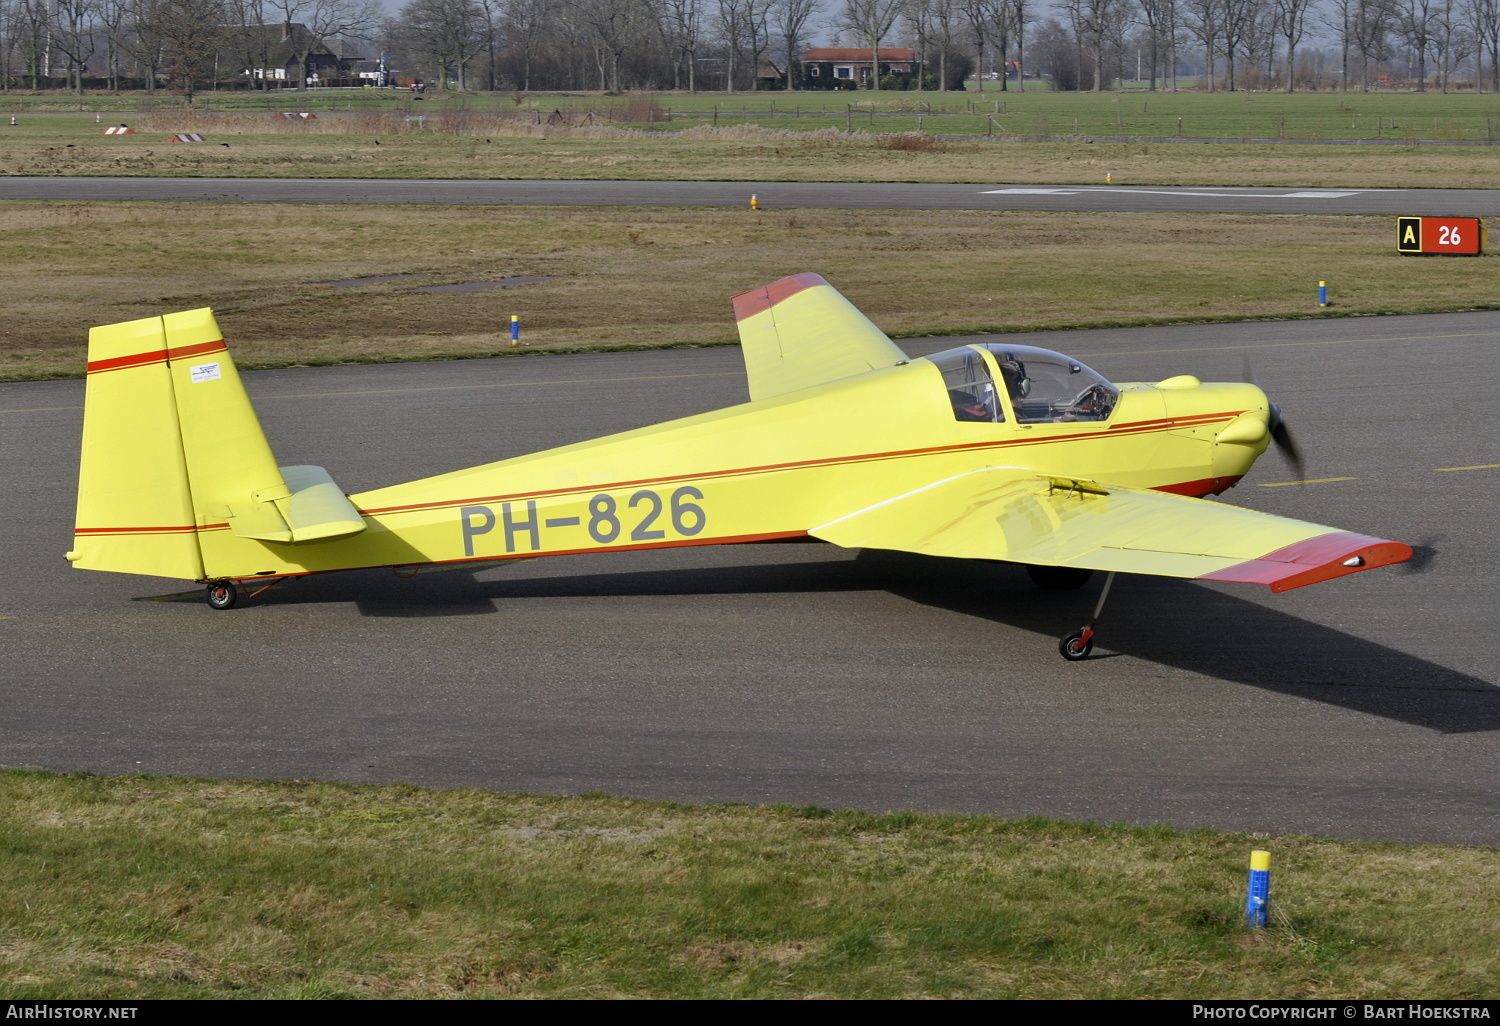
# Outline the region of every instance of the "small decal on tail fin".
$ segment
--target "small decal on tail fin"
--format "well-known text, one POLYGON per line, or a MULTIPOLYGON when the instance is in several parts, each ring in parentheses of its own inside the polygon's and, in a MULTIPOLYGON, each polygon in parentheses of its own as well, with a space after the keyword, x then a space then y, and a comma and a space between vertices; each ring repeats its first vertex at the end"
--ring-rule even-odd
POLYGON ((220 379, 222 375, 219 362, 211 363, 190 367, 191 383, 200 383, 220 379))

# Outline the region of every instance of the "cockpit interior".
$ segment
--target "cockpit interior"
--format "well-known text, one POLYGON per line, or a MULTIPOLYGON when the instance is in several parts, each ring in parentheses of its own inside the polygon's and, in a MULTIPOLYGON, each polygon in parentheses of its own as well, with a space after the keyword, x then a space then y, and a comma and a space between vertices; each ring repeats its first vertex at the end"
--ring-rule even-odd
POLYGON ((945 351, 926 358, 940 369, 956 421, 967 422, 1004 423, 1008 415, 994 380, 997 370, 1011 411, 1019 424, 1101 421, 1109 419, 1120 393, 1108 380, 1080 362, 1062 354, 1034 347, 989 343, 945 351))

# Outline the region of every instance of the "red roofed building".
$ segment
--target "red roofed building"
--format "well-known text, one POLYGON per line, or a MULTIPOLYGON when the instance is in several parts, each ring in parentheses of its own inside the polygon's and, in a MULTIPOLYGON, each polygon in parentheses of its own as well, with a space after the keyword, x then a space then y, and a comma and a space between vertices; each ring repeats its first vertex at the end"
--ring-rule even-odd
MULTIPOLYGON (((830 74, 836 82, 851 81, 863 87, 869 83, 872 62, 871 49, 858 47, 814 47, 804 51, 802 61, 810 78, 816 79, 830 74)), ((909 48, 879 48, 878 55, 882 74, 911 74, 915 65, 915 52, 909 48)))

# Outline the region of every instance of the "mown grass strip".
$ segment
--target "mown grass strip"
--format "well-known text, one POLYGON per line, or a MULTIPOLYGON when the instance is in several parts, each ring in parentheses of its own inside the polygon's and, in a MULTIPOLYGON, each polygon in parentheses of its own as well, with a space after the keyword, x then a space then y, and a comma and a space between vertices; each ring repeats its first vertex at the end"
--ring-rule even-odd
POLYGON ((0 345, 0 380, 80 375, 90 326, 212 305, 242 367, 262 367, 458 358, 552 351, 589 351, 732 344, 737 340, 728 297, 789 273, 819 271, 893 336, 1484 309, 1500 306, 1500 260, 1402 257, 1395 252, 1393 218, 1352 216, 922 211, 563 208, 193 203, 54 203, 0 202, 0 251, 9 303, 0 345), (328 282, 414 273, 431 285, 529 275, 551 279, 539 284, 463 294, 413 293, 408 279, 334 289, 328 282), (509 346, 510 316, 520 316, 523 347, 509 346), (1317 307, 1317 281, 1329 281, 1331 308, 1317 307))
POLYGON ((391 132, 388 115, 414 119, 413 129, 430 135, 446 131, 491 130, 510 121, 556 127, 583 124, 638 127, 670 132, 705 124, 722 126, 757 121, 770 127, 800 131, 848 127, 879 132, 914 130, 956 135, 1132 137, 1403 141, 1413 139, 1483 144, 1500 141, 1500 104, 1493 95, 1468 92, 1197 92, 1127 88, 1106 92, 1053 92, 1034 83, 1002 92, 992 82, 985 92, 817 91, 739 93, 634 93, 614 97, 591 93, 474 94, 430 93, 420 96, 397 90, 317 90, 310 92, 204 92, 189 106, 173 95, 8 94, 0 110, 23 117, 75 114, 78 122, 95 125, 93 112, 109 112, 109 122, 228 114, 282 132, 350 131, 336 122, 368 120, 391 132), (280 111, 315 112, 317 122, 275 122, 280 111))
MULTIPOLYGON (((1007 141, 1008 137, 1069 137, 1043 109, 1028 119, 1018 111, 1007 121, 1015 130, 987 139, 939 139, 913 130, 964 137, 985 134, 988 118, 918 119, 914 116, 860 119, 847 119, 738 118, 733 126, 675 121, 672 126, 556 125, 457 111, 409 120, 404 113, 327 114, 314 123, 294 124, 261 113, 188 110, 125 116, 137 134, 105 137, 91 114, 25 115, 6 129, 0 175, 217 177, 355 179, 502 179, 1024 183, 1076 184, 1163 185, 1359 188, 1492 188, 1500 161, 1500 146, 1480 145, 1473 124, 1491 124, 1500 135, 1500 118, 1474 120, 1453 146, 1188 144, 1143 142, 1007 141), (200 145, 167 142, 177 132, 199 132, 208 140, 200 145)), ((1115 139, 1133 134, 1124 127, 1089 133, 1115 139)), ((1224 135, 1224 139, 1265 138, 1265 129, 1224 135)), ((1160 136, 1155 126, 1140 136, 1160 136)))
POLYGON ((1500 853, 1493 849, 1374 843, 981 817, 732 806, 686 806, 596 796, 551 797, 305 782, 215 781, 0 770, 0 986, 9 998, 434 996, 865 997, 1491 997, 1500 967, 1500 920, 1495 915, 1500 853), (1240 925, 1247 854, 1253 847, 1274 851, 1273 929, 1253 935, 1240 925))

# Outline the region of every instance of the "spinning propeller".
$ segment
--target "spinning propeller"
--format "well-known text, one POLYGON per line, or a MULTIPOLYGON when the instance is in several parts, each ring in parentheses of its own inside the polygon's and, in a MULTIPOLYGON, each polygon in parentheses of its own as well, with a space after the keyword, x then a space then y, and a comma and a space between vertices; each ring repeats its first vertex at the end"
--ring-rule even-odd
MULTIPOLYGON (((1283 414, 1279 404, 1270 401, 1268 426, 1272 441, 1278 451, 1287 461, 1297 479, 1302 480, 1304 473, 1304 462, 1301 452, 1285 422, 1283 414)), ((1248 356, 1244 362, 1244 380, 1265 392, 1252 368, 1248 356)))

